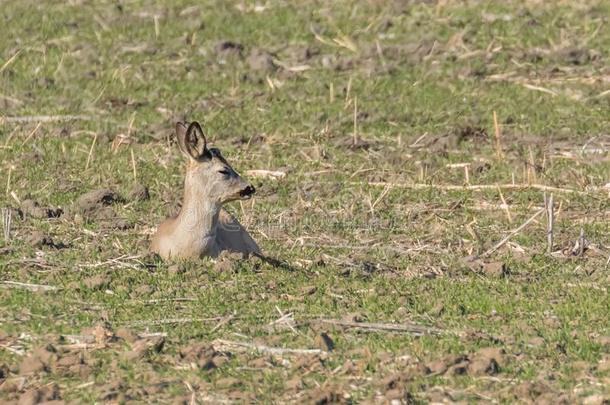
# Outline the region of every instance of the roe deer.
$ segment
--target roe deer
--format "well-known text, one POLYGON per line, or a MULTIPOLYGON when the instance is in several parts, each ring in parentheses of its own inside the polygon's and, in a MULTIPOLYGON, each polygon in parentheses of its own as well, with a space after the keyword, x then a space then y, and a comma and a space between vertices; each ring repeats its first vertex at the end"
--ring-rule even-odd
POLYGON ((165 259, 174 258, 199 258, 205 256, 217 257, 224 250, 241 253, 246 257, 252 254, 258 256, 262 255, 258 245, 238 221, 221 207, 229 201, 249 199, 255 192, 255 188, 244 180, 240 176, 223 157, 217 148, 207 148, 206 138, 198 122, 193 122, 189 124, 178 122, 175 129, 178 146, 188 161, 184 185, 184 197, 182 206, 178 215, 163 222, 158 228, 152 240, 151 250, 165 259))

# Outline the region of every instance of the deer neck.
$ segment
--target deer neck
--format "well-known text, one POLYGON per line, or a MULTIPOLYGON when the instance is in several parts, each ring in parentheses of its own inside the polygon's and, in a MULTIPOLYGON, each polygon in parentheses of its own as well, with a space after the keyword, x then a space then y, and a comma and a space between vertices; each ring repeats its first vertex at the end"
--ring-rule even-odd
POLYGON ((179 214, 176 220, 178 229, 187 236, 195 239, 206 238, 215 238, 219 214, 221 205, 208 197, 205 189, 199 184, 192 182, 188 182, 188 176, 185 185, 183 204, 179 214))

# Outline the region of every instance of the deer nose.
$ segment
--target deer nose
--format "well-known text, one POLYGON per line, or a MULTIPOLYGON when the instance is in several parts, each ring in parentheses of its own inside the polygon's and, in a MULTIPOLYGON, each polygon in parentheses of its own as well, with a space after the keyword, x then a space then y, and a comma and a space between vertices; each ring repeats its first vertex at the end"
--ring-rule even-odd
POLYGON ((240 192, 240 196, 245 197, 253 195, 256 191, 255 187, 251 186, 253 185, 249 185, 241 191, 240 192))

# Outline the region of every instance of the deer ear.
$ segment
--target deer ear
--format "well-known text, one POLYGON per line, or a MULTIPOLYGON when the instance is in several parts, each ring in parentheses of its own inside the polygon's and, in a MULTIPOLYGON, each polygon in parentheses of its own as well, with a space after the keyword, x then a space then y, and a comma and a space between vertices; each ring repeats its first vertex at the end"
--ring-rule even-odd
POLYGON ((201 127, 198 122, 193 122, 187 127, 185 123, 178 122, 176 125, 176 136, 180 150, 188 157, 194 160, 199 160, 207 155, 207 145, 205 136, 201 127))

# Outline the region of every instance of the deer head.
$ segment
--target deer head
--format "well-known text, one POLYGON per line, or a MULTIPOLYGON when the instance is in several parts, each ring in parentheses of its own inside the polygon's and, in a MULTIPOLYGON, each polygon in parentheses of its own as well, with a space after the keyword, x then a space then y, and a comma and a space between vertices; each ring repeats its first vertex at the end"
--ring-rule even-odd
POLYGON ((231 166, 224 158, 219 150, 215 148, 208 148, 205 136, 201 127, 197 121, 189 124, 178 122, 176 126, 176 134, 178 146, 188 161, 188 165, 185 180, 185 192, 187 197, 197 200, 205 200, 217 205, 221 205, 229 201, 249 199, 255 192, 255 188, 244 180, 231 166))

